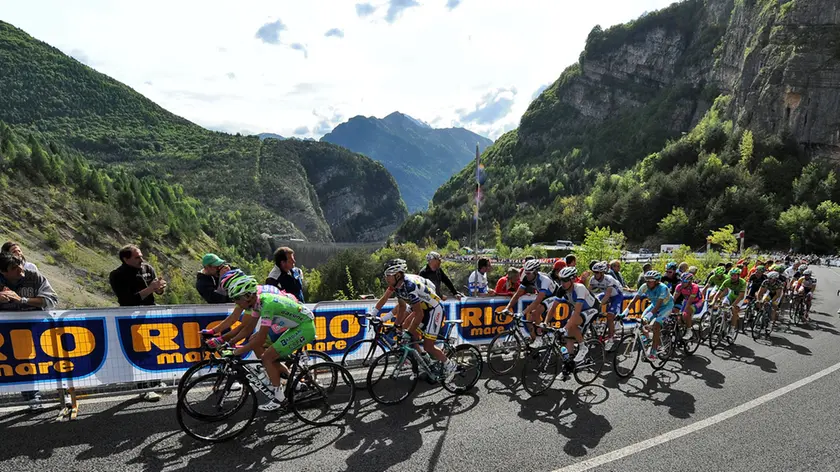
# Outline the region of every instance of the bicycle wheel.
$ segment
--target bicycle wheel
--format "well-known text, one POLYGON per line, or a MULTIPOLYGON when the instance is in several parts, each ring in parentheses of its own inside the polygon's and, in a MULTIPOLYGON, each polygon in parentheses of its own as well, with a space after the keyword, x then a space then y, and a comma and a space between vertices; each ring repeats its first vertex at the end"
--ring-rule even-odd
POLYGON ((193 438, 209 442, 220 442, 232 439, 244 431, 253 422, 257 409, 257 401, 251 386, 244 382, 240 390, 230 391, 225 375, 219 372, 199 376, 186 386, 176 406, 176 418, 183 431, 193 438))
POLYGON ((641 356, 641 350, 635 334, 631 333, 624 336, 620 339, 615 350, 615 355, 613 359, 613 368, 618 377, 623 378, 629 377, 634 371, 638 363, 641 356))
POLYGON ((372 398, 379 403, 391 405, 404 401, 414 390, 418 382, 418 368, 416 359, 403 349, 387 352, 375 360, 368 371, 367 378, 367 388, 372 398))
POLYGON ((700 328, 696 329, 696 322, 692 322, 691 337, 687 340, 683 339, 685 328, 682 324, 678 324, 678 329, 676 335, 681 341, 680 342, 684 355, 689 356, 693 355, 697 350, 702 342, 700 328))
MULTIPOLYGON (((771 334, 773 329, 772 322, 772 304, 766 310, 764 317, 764 323, 763 328, 765 337, 769 340, 771 339, 771 334)), ((778 317, 778 311, 777 314, 778 317)))
POLYGON ((487 349, 487 362, 488 366, 493 373, 499 375, 503 375, 508 373, 516 367, 522 354, 522 346, 518 338, 514 335, 513 330, 507 330, 497 334, 492 340, 487 349))
POLYGON ((375 339, 364 339, 356 342, 346 349, 339 364, 344 367, 348 367, 348 364, 358 367, 359 366, 368 368, 374 360, 384 354, 388 350, 384 346, 375 339), (360 362, 360 365, 355 365, 360 362))
MULTIPOLYGON (((735 328, 731 328, 729 332, 729 339, 724 338, 724 340, 727 344, 727 346, 732 346, 735 342, 738 337, 739 333, 737 326, 740 326, 741 321, 741 317, 739 315, 739 320, 735 328)), ((728 322, 731 327, 731 317, 728 322)))
POLYGON ((600 340, 594 339, 584 340, 585 345, 588 349, 588 352, 583 363, 575 368, 573 372, 576 381, 582 385, 588 385, 595 381, 602 372, 606 357, 604 345, 600 340))
POLYGON ((764 310, 762 310, 754 317, 751 329, 752 329, 752 338, 756 341, 760 338, 763 333, 766 322, 766 315, 764 310))
POLYGON ((708 338, 710 334, 711 328, 711 318, 710 314, 706 311, 698 320, 694 320, 693 326, 697 327, 699 338, 699 344, 703 344, 708 338))
POLYGON ((560 371, 560 364, 559 357, 554 351, 552 346, 545 346, 528 352, 525 357, 525 361, 522 374, 522 379, 523 387, 532 395, 540 395, 552 385, 560 371))
POLYGON ((289 406, 295 416, 305 423, 316 426, 323 426, 331 424, 343 417, 353 404, 355 397, 355 384, 351 375, 347 369, 333 362, 326 362, 316 364, 298 374, 291 385, 289 406))
POLYGON ((673 356, 674 353, 676 340, 674 338, 674 331, 669 329, 668 331, 664 329, 660 331, 660 345, 656 352, 656 361, 650 361, 654 371, 662 369, 673 356))
POLYGON ((723 330, 725 322, 723 316, 719 313, 711 316, 710 332, 708 337, 710 349, 714 351, 716 349, 720 346, 723 340, 723 330))
POLYGON ((216 371, 221 363, 218 358, 213 357, 203 360, 191 366, 187 370, 182 376, 179 381, 177 389, 177 398, 180 399, 185 388, 193 379, 216 371))
POLYGON ((461 394, 473 388, 480 378, 483 368, 483 361, 481 353, 476 347, 470 344, 462 344, 455 347, 452 353, 446 356, 456 364, 456 370, 455 374, 449 382, 442 382, 442 386, 451 393, 456 394, 461 394))

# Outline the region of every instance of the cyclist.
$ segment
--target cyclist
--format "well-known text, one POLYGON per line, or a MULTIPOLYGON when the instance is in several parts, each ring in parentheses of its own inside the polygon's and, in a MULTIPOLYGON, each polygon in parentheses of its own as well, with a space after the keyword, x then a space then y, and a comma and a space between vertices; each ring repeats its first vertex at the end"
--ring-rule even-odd
POLYGON ((708 276, 704 284, 705 292, 705 296, 707 300, 710 300, 718 290, 719 288, 726 279, 726 271, 724 266, 718 266, 708 276))
POLYGON ((679 274, 677 270, 678 267, 676 262, 671 261, 666 264, 665 270, 665 274, 661 276, 661 283, 664 283, 668 288, 673 295, 676 285, 680 283, 680 279, 679 274))
POLYGON ((251 309, 252 318, 259 321, 259 330, 243 345, 233 351, 234 355, 241 356, 253 350, 255 353, 265 345, 263 353, 259 356, 274 390, 274 398, 258 408, 263 411, 272 411, 282 407, 285 399, 284 389, 281 381, 284 374, 288 377, 290 371, 283 363, 274 361, 291 356, 295 351, 312 342, 316 336, 314 314, 293 296, 285 292, 272 293, 259 290, 256 279, 245 275, 230 282, 227 291, 229 297, 243 310, 251 309))
POLYGON ((681 276, 681 283, 676 287, 675 291, 674 300, 675 306, 681 306, 681 310, 683 314, 683 319, 686 329, 683 339, 688 341, 692 336, 692 330, 693 316, 703 308, 704 302, 703 294, 699 287, 694 281, 694 274, 691 272, 684 272, 681 276))
POLYGON ((736 329, 739 317, 740 308, 739 305, 746 295, 747 282, 740 277, 741 269, 734 267, 729 272, 730 277, 723 282, 712 299, 711 304, 716 307, 725 299, 730 305, 732 312, 732 318, 731 323, 726 332, 726 337, 731 340, 731 332, 736 329))
MULTIPOLYGON (((652 344, 646 346, 646 355, 649 360, 656 360, 657 356, 655 352, 659 349, 661 326, 663 322, 672 312, 674 305, 674 300, 667 286, 661 282, 662 275, 658 271, 652 270, 644 273, 645 285, 641 286, 628 306, 633 306, 641 296, 646 296, 650 303, 641 316, 644 321, 642 328, 645 335, 645 341, 653 339, 652 344), (653 336, 650 335, 650 325, 653 321, 653 336)), ((629 307, 622 312, 622 317, 629 315, 629 307)))
POLYGON ((771 312, 772 326, 773 331, 777 328, 778 308, 785 289, 785 281, 775 266, 766 276, 756 294, 756 299, 762 304, 770 300, 772 313, 771 312))
MULTIPOLYGON (((396 328, 402 330, 416 340, 416 335, 422 335, 423 348, 426 353, 439 362, 438 368, 448 382, 455 375, 456 365, 451 359, 447 359, 444 353, 435 345, 443 320, 443 307, 431 281, 417 275, 407 274, 407 265, 404 259, 392 259, 386 263, 384 274, 387 285, 393 291, 397 298, 398 304, 395 310, 398 314, 396 328), (408 311, 408 306, 412 308, 408 311)), ((377 302, 376 311, 382 306, 377 302)))
MULTIPOLYGON (((550 322, 547 318, 552 312, 564 293, 557 283, 549 275, 539 272, 541 264, 539 260, 534 259, 525 262, 523 269, 519 287, 501 313, 509 315, 518 300, 527 293, 536 293, 536 298, 523 310, 526 320, 538 325, 543 322, 543 314, 546 318, 545 322, 550 322)), ((531 348, 537 348, 542 346, 542 338, 538 338, 534 325, 528 324, 531 348)))
POLYGON ((745 298, 746 301, 749 302, 756 299, 756 294, 759 290, 766 278, 765 273, 765 266, 761 265, 755 268, 755 272, 749 276, 747 294, 745 298))
POLYGON ((589 289, 596 294, 600 294, 600 303, 606 306, 606 310, 609 334, 609 338, 604 342, 606 350, 611 350, 615 341, 615 315, 621 313, 624 297, 623 288, 620 282, 610 275, 606 274, 609 268, 606 262, 597 262, 592 269, 593 274, 589 281, 589 289))
POLYGON ((810 321, 810 312, 813 294, 816 288, 817 282, 816 278, 813 278, 813 272, 809 269, 805 269, 802 273, 802 277, 797 280, 793 285, 793 290, 795 294, 805 297, 806 309, 805 313, 803 315, 803 320, 807 322, 810 321))
POLYGON ((566 346, 569 352, 573 352, 575 340, 578 344, 578 351, 574 359, 577 365, 583 362, 588 351, 588 347, 583 342, 582 328, 588 325, 600 310, 600 303, 583 284, 575 282, 577 271, 574 266, 569 266, 559 271, 560 288, 565 292, 564 298, 572 304, 573 308, 565 326, 567 333, 566 346))

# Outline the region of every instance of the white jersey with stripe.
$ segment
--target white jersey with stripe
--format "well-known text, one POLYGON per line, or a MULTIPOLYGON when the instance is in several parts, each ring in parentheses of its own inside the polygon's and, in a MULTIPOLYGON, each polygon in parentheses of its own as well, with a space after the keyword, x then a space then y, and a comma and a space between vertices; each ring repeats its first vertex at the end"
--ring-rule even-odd
POLYGON ((533 288, 535 293, 543 293, 547 297, 556 296, 559 286, 547 275, 539 272, 533 281, 528 281, 524 273, 520 281, 520 288, 528 292, 530 288, 533 288))
POLYGON ((590 278, 589 285, 590 290, 594 293, 598 293, 605 292, 607 288, 612 287, 613 289, 612 294, 622 293, 623 288, 619 282, 613 277, 605 273, 603 277, 599 282, 594 275, 590 278))
POLYGON ((405 274, 402 285, 395 290, 395 295, 400 299, 406 301, 409 305, 413 305, 419 302, 424 304, 424 309, 434 308, 440 305, 441 300, 437 295, 432 281, 418 275, 405 274))
POLYGON ((567 293, 566 297, 573 305, 581 301, 583 310, 587 310, 596 306, 597 301, 592 293, 582 284, 574 283, 571 290, 567 293))

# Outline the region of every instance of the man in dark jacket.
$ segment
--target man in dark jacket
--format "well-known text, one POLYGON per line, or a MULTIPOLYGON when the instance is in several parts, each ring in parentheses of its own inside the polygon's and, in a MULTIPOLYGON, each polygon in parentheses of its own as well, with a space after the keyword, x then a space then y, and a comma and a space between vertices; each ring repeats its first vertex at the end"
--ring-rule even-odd
MULTIPOLYGON (((144 262, 142 251, 136 245, 125 245, 118 253, 122 265, 110 273, 109 280, 112 289, 117 297, 120 306, 144 306, 155 305, 154 293, 162 294, 167 285, 166 281, 157 276, 153 268, 144 262)), ((160 395, 154 391, 141 394, 141 398, 147 401, 159 401, 160 395)), ((138 382, 136 386, 139 389, 148 388, 154 383, 138 382)))
POLYGON ((218 287, 219 277, 226 272, 232 267, 225 261, 215 254, 209 253, 203 256, 202 261, 203 269, 196 274, 196 289, 203 299, 209 304, 223 304, 232 302, 226 295, 217 291, 218 287))
POLYGON ((275 251, 274 256, 275 267, 270 272, 265 282, 266 285, 273 285, 296 297, 300 303, 304 303, 303 284, 303 278, 302 271, 296 267, 296 263, 293 250, 288 247, 280 247, 275 251))
POLYGON ((459 299, 463 296, 454 286, 441 267, 441 257, 439 253, 432 251, 427 256, 427 265, 419 273, 419 275, 433 282, 437 294, 444 300, 446 300, 441 291, 441 283, 445 284, 451 293, 458 299, 459 299))

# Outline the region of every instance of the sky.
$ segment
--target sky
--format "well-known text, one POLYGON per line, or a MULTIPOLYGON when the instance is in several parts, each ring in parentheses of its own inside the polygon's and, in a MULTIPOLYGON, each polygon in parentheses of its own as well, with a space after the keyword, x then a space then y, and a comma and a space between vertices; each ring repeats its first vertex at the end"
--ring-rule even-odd
POLYGON ((170 111, 209 129, 246 134, 270 132, 288 136, 319 138, 340 123, 356 115, 383 117, 397 110, 439 128, 460 126, 495 139, 505 131, 515 128, 533 98, 577 60, 590 30, 598 23, 604 28, 669 5, 673 0, 386 0, 359 2, 352 0, 197 1, 39 0, 0 0, 0 19, 14 25, 93 68, 123 82, 170 111))

